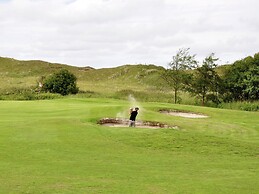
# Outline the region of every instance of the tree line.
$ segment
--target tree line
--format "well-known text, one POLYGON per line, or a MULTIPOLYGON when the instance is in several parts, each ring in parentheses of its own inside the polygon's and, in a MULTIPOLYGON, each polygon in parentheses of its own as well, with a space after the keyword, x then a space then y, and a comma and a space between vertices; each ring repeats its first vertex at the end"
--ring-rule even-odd
MULTIPOLYGON (((163 79, 170 87, 174 92, 174 102, 176 103, 180 102, 180 97, 179 92, 184 91, 188 92, 192 95, 200 99, 202 105, 204 105, 208 102, 212 102, 219 105, 222 102, 245 101, 252 101, 259 100, 259 53, 255 53, 254 57, 250 56, 235 62, 231 65, 224 66, 223 71, 219 75, 217 61, 219 60, 213 52, 203 60, 201 64, 195 59, 196 55, 189 54, 190 48, 184 48, 179 50, 169 63, 167 68, 165 68, 161 75, 163 79)), ((47 78, 42 79, 42 85, 41 90, 52 93, 58 93, 62 95, 75 94, 79 92, 79 89, 76 84, 77 77, 67 70, 63 69, 60 71, 55 73, 47 78)))
POLYGON ((200 99, 202 105, 204 105, 210 101, 217 104, 222 102, 241 101, 252 101, 259 100, 259 53, 256 53, 253 57, 251 56, 245 58, 237 61, 225 68, 221 75, 216 71, 218 66, 217 62, 219 59, 215 57, 215 53, 212 53, 204 59, 200 65, 195 58, 196 56, 189 53, 189 48, 179 49, 179 50, 169 63, 167 67, 161 76, 174 91, 174 102, 178 103, 180 98, 178 94, 181 91, 186 91, 200 99))

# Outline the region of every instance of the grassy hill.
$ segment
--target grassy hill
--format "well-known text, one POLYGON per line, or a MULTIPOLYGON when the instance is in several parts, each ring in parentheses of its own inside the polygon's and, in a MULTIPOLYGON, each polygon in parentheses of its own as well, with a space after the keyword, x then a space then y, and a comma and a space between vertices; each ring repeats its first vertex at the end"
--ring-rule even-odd
POLYGON ((52 63, 41 61, 36 60, 28 61, 22 61, 9 58, 4 58, 0 57, 0 65, 1 83, 4 83, 1 88, 20 87, 34 86, 38 80, 42 76, 47 76, 63 68, 67 69, 76 75, 78 79, 78 83, 81 90, 86 90, 91 89, 95 90, 97 88, 90 86, 93 85, 99 84, 104 82, 106 88, 110 86, 112 87, 108 88, 113 90, 117 87, 126 88, 127 89, 133 87, 142 88, 146 88, 150 87, 155 84, 159 78, 159 72, 164 68, 153 65, 126 65, 114 68, 108 68, 96 69, 89 67, 76 67, 63 64, 52 63))
POLYGON ((70 70, 74 69, 76 68, 65 65, 49 63, 47 62, 34 60, 32 61, 23 61, 17 60, 10 58, 4 58, 0 57, 0 72, 1 76, 0 81, 1 85, 1 89, 19 88, 23 88, 30 87, 37 85, 37 82, 41 76, 46 76, 62 68, 66 68, 70 70))
POLYGON ((153 65, 125 65, 119 67, 113 68, 93 69, 95 70, 87 71, 78 75, 78 82, 79 86, 85 90, 94 90, 99 91, 114 92, 122 90, 135 90, 140 91, 147 90, 153 88, 158 85, 161 80, 159 76, 159 72, 164 68, 153 65))
POLYGON ((36 87, 41 77, 46 77, 63 68, 67 69, 78 77, 77 83, 79 87, 80 91, 103 96, 125 95, 126 96, 130 93, 134 93, 137 95, 148 96, 146 92, 154 94, 155 98, 160 97, 162 93, 166 98, 170 99, 170 91, 166 89, 166 92, 160 90, 161 86, 165 85, 160 77, 160 72, 164 68, 153 65, 126 65, 113 68, 108 68, 96 69, 89 67, 76 67, 63 64, 59 64, 40 61, 22 61, 9 58, 4 58, 0 57, 0 72, 1 76, 0 81, 1 86, 0 93, 7 93, 11 91, 32 88, 36 87))

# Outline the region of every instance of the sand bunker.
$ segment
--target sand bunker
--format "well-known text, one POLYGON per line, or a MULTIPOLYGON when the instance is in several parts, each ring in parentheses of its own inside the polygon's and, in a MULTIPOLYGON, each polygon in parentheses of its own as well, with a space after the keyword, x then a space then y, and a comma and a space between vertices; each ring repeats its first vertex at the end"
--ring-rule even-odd
POLYGON ((160 110, 160 113, 166 114, 174 116, 178 116, 188 118, 208 118, 208 116, 207 115, 199 114, 200 113, 185 112, 173 110, 160 110))
MULTIPOLYGON (((104 118, 100 120, 99 119, 98 124, 111 127, 129 127, 129 121, 128 119, 120 118, 104 118)), ((155 129, 164 128, 169 128, 178 129, 178 127, 176 126, 172 126, 162 123, 151 121, 136 121, 136 127, 139 128, 151 128, 155 129)))

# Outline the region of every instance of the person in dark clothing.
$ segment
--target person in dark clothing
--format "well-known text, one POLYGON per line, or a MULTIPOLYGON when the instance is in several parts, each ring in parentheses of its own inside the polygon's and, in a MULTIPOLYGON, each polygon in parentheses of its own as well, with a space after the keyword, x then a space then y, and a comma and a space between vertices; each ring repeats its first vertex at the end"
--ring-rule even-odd
POLYGON ((130 120, 129 118, 130 122, 129 127, 135 127, 135 122, 137 114, 138 116, 138 112, 139 108, 137 106, 134 111, 132 111, 130 115, 130 120))

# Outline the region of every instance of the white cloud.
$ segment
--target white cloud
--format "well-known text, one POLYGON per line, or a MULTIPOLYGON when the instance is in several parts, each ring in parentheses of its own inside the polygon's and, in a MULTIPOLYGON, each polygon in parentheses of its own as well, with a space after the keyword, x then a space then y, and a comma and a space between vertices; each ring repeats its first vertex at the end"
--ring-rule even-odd
POLYGON ((192 52, 202 59, 212 52, 221 59, 222 63, 234 61, 258 52, 259 43, 257 39, 259 18, 257 12, 259 4, 256 0, 214 0, 210 1, 204 0, 86 0, 9 0, 0 2, 0 56, 6 56, 21 59, 38 59, 69 64, 78 66, 109 67, 132 63, 152 63, 165 66, 180 47, 190 47, 192 52))

